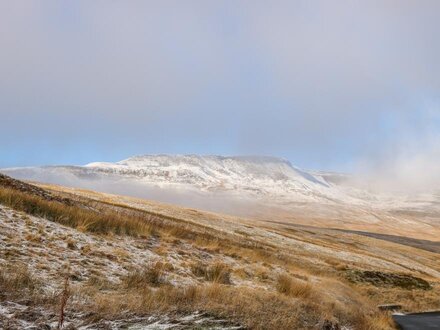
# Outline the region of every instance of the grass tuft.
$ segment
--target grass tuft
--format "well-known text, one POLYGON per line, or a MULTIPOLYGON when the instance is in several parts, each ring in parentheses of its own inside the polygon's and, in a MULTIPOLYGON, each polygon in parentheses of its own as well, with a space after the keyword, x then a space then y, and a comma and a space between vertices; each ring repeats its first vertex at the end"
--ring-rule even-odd
POLYGON ((14 295, 31 295, 35 291, 38 286, 38 282, 31 274, 26 266, 2 266, 0 269, 0 292, 6 293, 6 292, 10 293, 14 295))
POLYGON ((55 222, 84 231, 101 234, 109 234, 137 236, 149 236, 152 232, 151 226, 141 217, 128 216, 120 215, 115 212, 111 213, 99 213, 95 211, 77 206, 67 205, 57 201, 49 201, 37 196, 32 195, 16 190, 8 188, 0 187, 0 203, 10 207, 16 210, 22 211, 35 216, 43 217, 55 222))
POLYGON ((128 289, 133 289, 149 287, 149 286, 158 287, 164 284, 166 284, 166 280, 164 272, 164 265, 160 262, 156 262, 140 270, 137 270, 128 274, 122 281, 124 287, 128 289))
POLYGON ((307 298, 311 296, 313 289, 310 283, 305 281, 294 279, 288 275, 282 274, 277 277, 276 288, 278 292, 286 295, 298 298, 307 298))
POLYGON ((231 279, 231 270, 229 266, 221 262, 217 262, 208 266, 200 262, 192 264, 191 269, 193 273, 196 277, 203 277, 207 281, 208 281, 220 284, 232 284, 231 279))

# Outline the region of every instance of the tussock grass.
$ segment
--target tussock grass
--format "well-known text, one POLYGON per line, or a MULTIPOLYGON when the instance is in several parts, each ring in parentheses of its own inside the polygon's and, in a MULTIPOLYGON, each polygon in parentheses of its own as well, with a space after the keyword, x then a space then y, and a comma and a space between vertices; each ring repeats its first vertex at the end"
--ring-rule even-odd
POLYGON ((356 285, 356 290, 363 296, 367 296, 372 300, 382 304, 385 303, 398 303, 404 306, 405 311, 418 312, 423 312, 429 310, 440 310, 440 286, 438 282, 430 291, 419 290, 404 290, 394 287, 378 287, 363 285, 360 286, 356 285))
MULTIPOLYGON (((392 322, 388 316, 368 307, 365 302, 347 293, 342 299, 349 300, 354 299, 352 304, 344 307, 340 306, 337 301, 325 299, 315 301, 311 299, 293 299, 287 295, 260 289, 256 289, 223 285, 215 283, 196 286, 175 287, 170 285, 165 285, 153 288, 148 280, 145 284, 145 277, 137 278, 131 277, 131 281, 122 283, 118 286, 108 286, 107 290, 103 290, 101 281, 94 283, 90 281, 91 289, 88 287, 79 292, 72 291, 72 297, 77 295, 90 303, 82 305, 75 305, 77 310, 87 312, 89 322, 105 319, 109 320, 125 318, 128 311, 141 315, 155 315, 163 313, 191 313, 195 311, 203 311, 220 318, 224 318, 240 324, 250 329, 311 329, 323 324, 330 320, 336 324, 348 324, 354 329, 377 330, 392 329, 392 322), (92 289, 95 284, 99 285, 96 289, 92 289), (126 290, 128 284, 131 290, 126 290)), ((24 297, 35 305, 48 304, 53 307, 58 307, 58 300, 51 296, 44 299, 33 293, 38 290, 40 283, 36 281, 25 267, 13 268, 0 268, 0 300, 4 294, 16 294, 20 297, 24 297)), ((156 269, 162 267, 154 265, 151 269, 156 269)))
MULTIPOLYGON (((238 323, 250 329, 318 329, 320 325, 328 324, 329 319, 333 324, 342 325, 349 325, 352 329, 373 330, 393 329, 392 322, 388 316, 366 306, 364 301, 355 300, 352 305, 341 308, 336 301, 331 300, 293 299, 287 295, 260 289, 241 287, 227 286, 213 283, 204 285, 183 287, 163 286, 156 289, 143 288, 143 290, 117 291, 110 293, 99 293, 93 297, 92 311, 94 319, 114 319, 121 316, 128 310, 140 314, 175 313, 190 313, 196 311, 203 311, 220 318, 225 318, 238 323)), ((354 297, 348 296, 343 299, 351 299, 354 297)))
MULTIPOLYGON (((138 236, 160 235, 160 241, 167 243, 167 238, 176 245, 185 240, 200 250, 218 254, 219 259, 224 255, 232 255, 240 261, 246 261, 246 269, 253 262, 261 267, 250 274, 269 284, 269 290, 222 284, 231 284, 231 270, 229 266, 220 262, 210 264, 196 263, 190 267, 196 277, 202 278, 208 282, 197 286, 175 287, 165 281, 166 264, 154 263, 131 273, 122 279, 121 285, 107 282, 103 273, 89 278, 86 289, 94 288, 84 295, 92 303, 78 307, 92 314, 92 318, 101 319, 123 318, 128 312, 143 315, 165 312, 190 313, 196 311, 204 311, 219 317, 234 320, 251 329, 306 329, 315 328, 327 320, 356 329, 378 330, 391 328, 389 317, 378 313, 369 299, 361 297, 354 288, 339 283, 316 282, 316 272, 313 283, 282 274, 274 280, 276 289, 272 289, 274 265, 278 265, 287 271, 296 259, 280 252, 276 247, 235 239, 203 226, 165 217, 127 208, 123 212, 120 207, 100 204, 93 205, 87 202, 64 204, 59 201, 52 201, 20 191, 0 187, 0 203, 15 209, 84 231, 93 233, 138 236)), ((37 285, 27 270, 13 271, 0 269, 0 297, 5 292, 16 292, 31 297, 37 285)), ((81 246, 81 254, 93 254, 92 245, 81 246)), ((126 257, 125 251, 115 251, 114 256, 122 260, 126 257)), ((75 242, 71 241, 69 247, 75 249, 75 242)), ((191 258, 190 254, 184 254, 185 258, 191 258)), ((364 293, 363 297, 369 297, 370 293, 364 293)))
POLYGON ((200 261, 199 261, 190 265, 190 268, 193 274, 197 277, 205 277, 205 276, 207 272, 207 268, 206 264, 205 264, 200 261))
POLYGON ((208 281, 220 284, 231 284, 231 268, 225 264, 220 262, 216 262, 210 265, 206 265, 201 262, 198 262, 191 265, 191 269, 194 275, 198 277, 203 277, 207 281, 208 281))
POLYGON ((164 264, 160 262, 156 262, 140 270, 137 270, 128 274, 127 276, 122 279, 122 283, 126 289, 132 289, 145 288, 149 286, 157 287, 161 285, 166 283, 166 280, 164 270, 164 264))
POLYGON ((107 290, 114 289, 115 285, 107 279, 105 277, 96 275, 91 275, 88 279, 86 283, 87 286, 95 288, 97 290, 107 290))
POLYGON ((37 196, 32 195, 16 190, 0 187, 0 203, 10 207, 16 210, 22 211, 35 216, 43 217, 55 222, 84 231, 101 234, 109 234, 137 236, 146 235, 150 235, 152 231, 151 227, 142 217, 129 217, 120 215, 116 213, 99 213, 95 211, 77 206, 68 205, 55 201, 49 201, 37 196))
MULTIPOLYGON (((264 246, 251 241, 236 241, 227 237, 223 234, 195 223, 189 223, 176 218, 146 212, 122 205, 88 201, 84 200, 74 202, 74 199, 64 198, 70 202, 66 204, 56 200, 47 200, 40 196, 10 188, 0 187, 0 203, 22 212, 47 219, 76 229, 85 232, 89 232, 97 234, 106 234, 127 235, 136 237, 161 236, 162 239, 185 240, 212 253, 220 253, 238 256, 255 261, 264 260, 274 262, 274 248, 270 246, 264 246)), ((216 282, 229 283, 229 274, 225 271, 221 271, 219 267, 214 267, 207 276, 207 280, 216 282)), ((69 245, 74 249, 74 244, 69 245)))
POLYGON ((51 201, 30 193, 0 186, 0 203, 19 211, 32 215, 40 217, 86 232, 101 234, 127 235, 137 237, 163 235, 164 238, 169 237, 190 241, 201 246, 209 246, 215 242, 221 242, 221 247, 229 247, 231 242, 227 238, 220 239, 218 233, 210 233, 207 228, 193 223, 187 223, 179 219, 137 210, 126 206, 98 202, 90 203, 83 201, 76 203, 69 199, 68 204, 55 200, 51 201))
MULTIPOLYGON (((223 234, 195 223, 189 223, 177 218, 153 214, 117 204, 102 203, 98 201, 76 200, 65 198, 69 203, 65 204, 57 200, 48 200, 33 194, 0 186, 0 203, 31 215, 48 218, 46 219, 74 228, 81 231, 99 234, 106 234, 127 235, 136 237, 155 236, 161 236, 162 239, 185 240, 198 247, 214 253, 233 254, 240 257, 255 261, 264 260, 274 261, 274 248, 270 246, 263 246, 254 242, 236 241, 227 237, 223 234)), ((223 272, 219 282, 228 282, 227 273, 223 272)), ((214 273, 208 280, 218 276, 214 273)), ((213 273, 217 272, 213 268, 213 273)))
POLYGON ((207 272, 205 276, 205 279, 212 282, 216 283, 225 284, 231 284, 231 270, 229 266, 223 263, 217 262, 207 268, 207 272))
POLYGON ((111 295, 107 294, 98 294, 95 298, 93 315, 97 320, 104 318, 108 319, 117 318, 127 310, 133 311, 140 314, 149 313, 166 313, 170 312, 181 313, 190 313, 197 310, 201 310, 218 317, 226 317, 242 324, 252 329, 298 329, 298 306, 284 297, 272 293, 243 289, 237 289, 232 287, 215 284, 179 288, 168 286, 153 290, 134 291, 128 295, 123 293, 111 295))
POLYGON ((31 274, 26 266, 22 265, 18 266, 2 266, 0 269, 0 292, 4 293, 8 293, 14 295, 32 295, 38 286, 38 282, 31 274))
POLYGON ((313 291, 312 285, 308 282, 294 279, 290 276, 286 274, 282 274, 277 277, 276 286, 277 292, 293 297, 308 298, 312 295, 313 291))

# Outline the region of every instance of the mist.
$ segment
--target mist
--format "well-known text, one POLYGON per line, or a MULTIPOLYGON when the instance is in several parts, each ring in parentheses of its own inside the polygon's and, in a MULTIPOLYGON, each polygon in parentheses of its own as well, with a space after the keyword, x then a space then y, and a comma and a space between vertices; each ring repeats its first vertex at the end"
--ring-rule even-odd
POLYGON ((117 161, 136 154, 161 153, 183 153, 235 155, 257 154, 283 157, 303 168, 361 173, 370 180, 414 189, 438 184, 439 119, 432 120, 439 111, 438 94, 440 87, 439 1, 331 1, 274 1, 269 5, 263 1, 186 2, 172 1, 153 2, 133 1, 82 1, 68 2, 50 1, 14 2, 0 3, 0 111, 2 126, 0 132, 0 167, 67 164, 83 164, 94 161, 117 161))
POLYGON ((440 110, 426 106, 426 110, 420 111, 417 117, 397 118, 390 130, 390 137, 383 141, 383 145, 379 148, 371 150, 358 160, 354 172, 357 183, 379 191, 399 191, 416 194, 424 192, 438 191, 440 183, 440 134, 438 130, 440 122, 440 110))

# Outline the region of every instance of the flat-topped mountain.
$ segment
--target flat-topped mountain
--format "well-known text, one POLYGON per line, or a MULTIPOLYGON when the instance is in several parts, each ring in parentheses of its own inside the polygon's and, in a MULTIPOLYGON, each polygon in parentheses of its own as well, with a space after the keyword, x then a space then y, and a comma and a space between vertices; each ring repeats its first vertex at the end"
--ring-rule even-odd
POLYGON ((84 166, 97 172, 129 176, 141 179, 146 182, 192 185, 199 188, 232 190, 239 189, 263 192, 265 189, 273 193, 275 187, 279 188, 278 193, 284 193, 293 188, 299 188, 312 185, 330 186, 321 176, 313 175, 292 166, 287 160, 271 157, 250 157, 242 156, 232 157, 214 156, 180 155, 171 156, 167 155, 161 155, 155 156, 145 155, 137 156, 115 163, 92 163, 84 166))
MULTIPOLYGON (((142 185, 146 188, 154 188, 188 190, 196 190, 200 193, 212 192, 238 194, 242 197, 271 197, 292 199, 299 201, 313 201, 325 199, 335 199, 339 193, 332 183, 328 182, 323 175, 308 172, 292 166, 287 160, 273 157, 247 156, 228 157, 220 156, 176 155, 144 155, 129 158, 115 163, 97 162, 91 163, 84 166, 52 166, 4 169, 3 172, 17 178, 51 183, 84 186, 85 182, 106 185, 116 182, 123 184, 131 183, 137 186, 142 185)), ((93 186, 85 185, 90 188, 100 188, 93 186)))
POLYGON ((343 228, 380 231, 387 227, 386 233, 391 234, 408 227, 400 224, 414 223, 420 233, 428 233, 433 231, 427 223, 438 222, 440 212, 438 198, 433 194, 414 196, 372 192, 352 185, 349 175, 335 173, 315 172, 299 169, 283 158, 251 156, 237 156, 233 157, 190 155, 142 155, 133 157, 114 163, 96 162, 81 166, 51 166, 1 169, 2 172, 15 178, 130 196, 241 216, 249 216, 276 221, 289 221, 343 228))

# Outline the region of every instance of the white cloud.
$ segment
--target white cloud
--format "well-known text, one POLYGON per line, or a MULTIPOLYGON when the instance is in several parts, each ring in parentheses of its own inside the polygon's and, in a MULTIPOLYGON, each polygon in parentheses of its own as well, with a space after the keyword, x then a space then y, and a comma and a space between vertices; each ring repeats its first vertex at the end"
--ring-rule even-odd
MULTIPOLYGON (((121 148, 128 143, 141 152, 157 151, 251 153, 276 154, 300 161, 300 165, 326 167, 340 166, 363 155, 363 149, 380 149, 395 142, 383 125, 384 118, 417 117, 420 101, 437 95, 440 87, 440 42, 438 38, 440 1, 299 1, 226 1, 222 2, 188 1, 147 2, 143 1, 86 1, 64 2, 55 1, 7 2, 0 3, 0 113, 6 124, 0 134, 2 139, 12 135, 19 145, 38 143, 54 153, 63 153, 63 143, 74 146, 88 141, 98 149, 121 148)), ((417 139, 427 134, 422 125, 417 139)))

